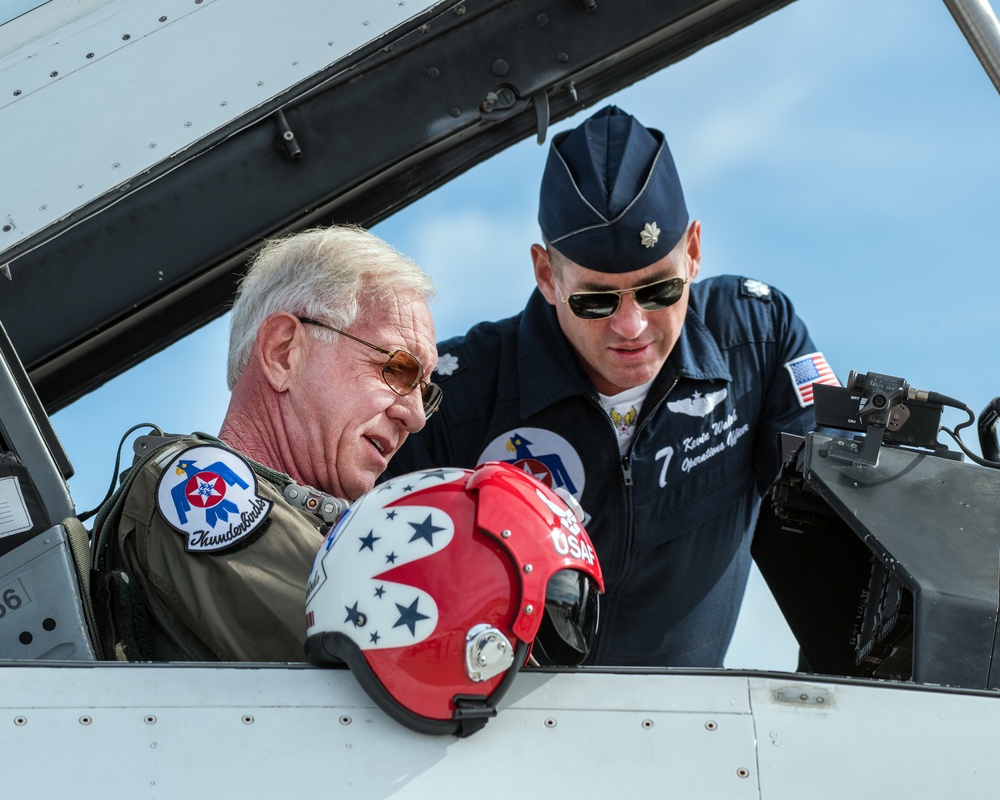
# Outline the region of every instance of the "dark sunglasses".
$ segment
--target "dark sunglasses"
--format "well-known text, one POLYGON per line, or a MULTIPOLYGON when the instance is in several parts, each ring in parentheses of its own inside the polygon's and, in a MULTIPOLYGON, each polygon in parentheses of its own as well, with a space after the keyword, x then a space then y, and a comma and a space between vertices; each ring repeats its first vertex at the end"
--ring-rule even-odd
POLYGON ((404 350, 391 351, 375 345, 327 324, 310 318, 298 317, 301 323, 319 326, 345 336, 374 350, 389 357, 381 371, 382 378, 392 391, 401 396, 409 395, 419 384, 421 391, 425 418, 430 418, 440 407, 443 397, 443 393, 440 387, 433 383, 423 379, 423 370, 420 361, 412 354, 404 350))
POLYGON ((674 304, 682 297, 684 286, 690 280, 675 277, 628 289, 572 293, 566 298, 560 297, 561 301, 567 304, 577 317, 585 319, 603 319, 611 316, 618 310, 623 295, 631 293, 640 307, 648 311, 661 310, 674 304))

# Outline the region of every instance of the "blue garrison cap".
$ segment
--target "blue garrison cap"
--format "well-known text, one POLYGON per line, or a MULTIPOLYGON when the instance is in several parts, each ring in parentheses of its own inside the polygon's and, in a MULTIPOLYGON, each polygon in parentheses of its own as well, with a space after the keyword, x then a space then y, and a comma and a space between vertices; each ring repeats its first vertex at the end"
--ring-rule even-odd
POLYGON ((623 273, 641 269, 665 257, 683 237, 689 219, 678 174, 664 136, 660 131, 645 128, 637 119, 616 107, 608 105, 574 129, 553 137, 541 184, 538 220, 545 240, 570 260, 592 270, 609 273, 623 273))

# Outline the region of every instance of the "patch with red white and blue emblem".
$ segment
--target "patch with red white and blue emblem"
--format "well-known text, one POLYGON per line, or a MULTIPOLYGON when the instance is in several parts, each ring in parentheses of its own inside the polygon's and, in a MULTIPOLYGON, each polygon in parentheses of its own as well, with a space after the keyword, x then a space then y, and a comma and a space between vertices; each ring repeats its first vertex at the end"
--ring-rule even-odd
MULTIPOLYGON (((480 464, 489 461, 498 461, 511 464, 529 474, 554 490, 563 489, 578 500, 582 498, 586 476, 582 459, 573 446, 564 437, 550 430, 531 427, 520 427, 501 434, 493 439, 484 449, 476 461, 480 464)), ((585 521, 589 521, 589 514, 585 521)))
POLYGON ((816 352, 804 355, 785 363, 784 367, 788 371, 793 389, 801 407, 805 408, 812 405, 814 401, 813 385, 818 384, 823 384, 840 387, 839 381, 821 352, 816 352))
POLYGON ((214 445, 195 445, 174 456, 165 467, 158 481, 156 491, 156 509, 171 528, 186 537, 186 549, 193 553, 211 553, 223 551, 245 543, 265 523, 273 503, 259 495, 256 476, 246 461, 231 451, 214 445))

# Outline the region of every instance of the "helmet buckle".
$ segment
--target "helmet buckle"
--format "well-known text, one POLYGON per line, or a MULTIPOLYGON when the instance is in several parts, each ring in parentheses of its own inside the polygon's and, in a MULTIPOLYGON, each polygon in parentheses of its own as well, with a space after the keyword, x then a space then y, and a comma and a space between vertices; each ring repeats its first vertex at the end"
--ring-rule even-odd
POLYGON ((512 665, 514 657, 514 649, 505 635, 497 629, 484 623, 471 627, 466 636, 466 672, 471 681, 480 682, 488 680, 506 671, 512 665))

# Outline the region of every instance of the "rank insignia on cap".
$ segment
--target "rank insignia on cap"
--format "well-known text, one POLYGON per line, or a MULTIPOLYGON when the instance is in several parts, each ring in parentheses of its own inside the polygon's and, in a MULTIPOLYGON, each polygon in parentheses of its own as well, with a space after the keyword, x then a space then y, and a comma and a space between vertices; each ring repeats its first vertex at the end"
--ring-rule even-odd
POLYGON ((659 239, 660 229, 655 222, 646 223, 640 234, 640 238, 642 245, 648 249, 656 245, 659 239))
POLYGON ((258 494, 256 477, 246 460, 226 449, 210 445, 195 445, 183 451, 169 462, 159 478, 156 491, 156 509, 173 530, 186 536, 186 549, 190 552, 218 552, 240 543, 260 528, 273 504, 258 494))

